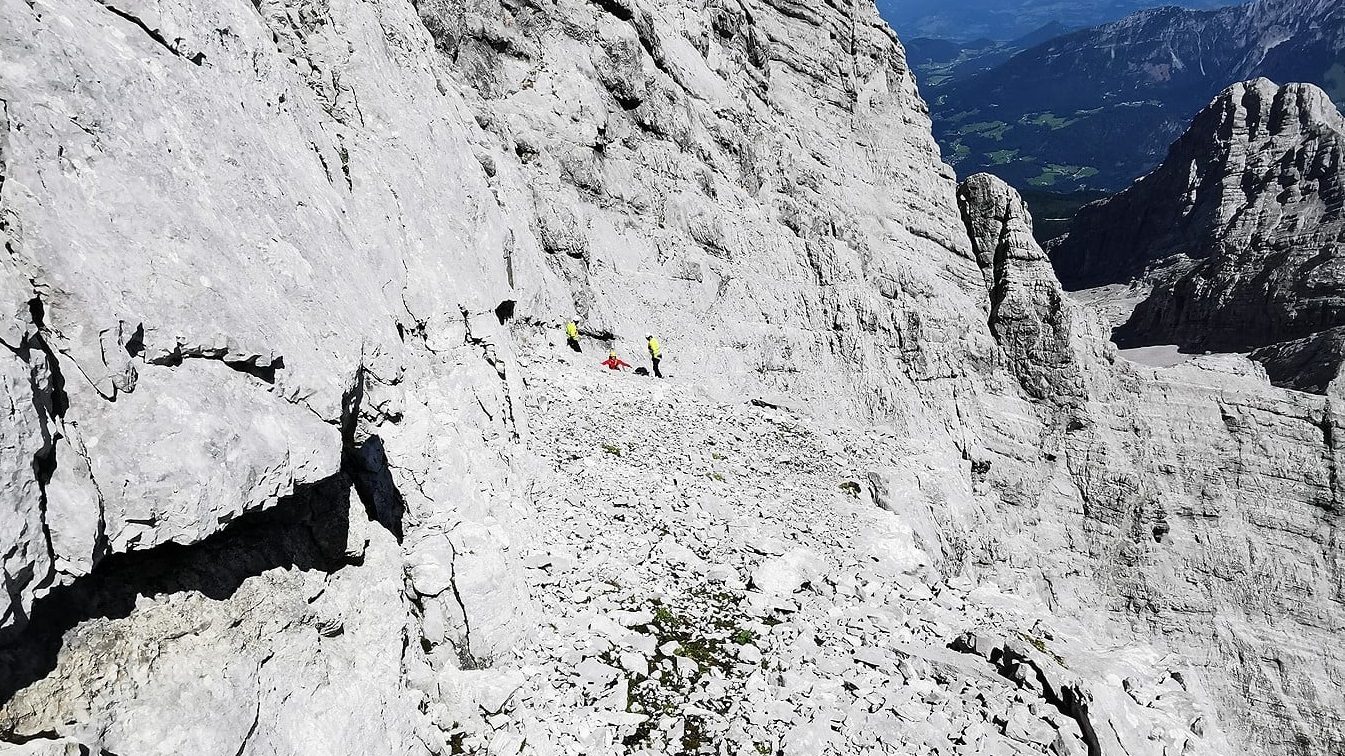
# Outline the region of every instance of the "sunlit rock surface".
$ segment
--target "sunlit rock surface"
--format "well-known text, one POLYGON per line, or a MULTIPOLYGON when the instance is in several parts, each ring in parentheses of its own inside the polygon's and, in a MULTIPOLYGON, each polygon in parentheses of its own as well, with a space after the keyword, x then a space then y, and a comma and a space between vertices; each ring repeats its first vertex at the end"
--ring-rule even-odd
POLYGON ((940 159, 901 47, 870 6, 765 2, 275 2, 214 4, 0 0, 0 228, 4 233, 5 415, 0 420, 0 549, 6 583, 0 633, 0 740, 4 754, 579 753, 1329 753, 1342 747, 1338 411, 1326 399, 1277 390, 1249 363, 1209 359, 1162 371, 1119 360, 1089 315, 1062 297, 1017 196, 984 178, 959 187, 940 159), (609 347, 642 367, 645 333, 664 341, 666 382, 599 368, 609 347), (569 352, 559 326, 578 314, 584 352, 569 352))

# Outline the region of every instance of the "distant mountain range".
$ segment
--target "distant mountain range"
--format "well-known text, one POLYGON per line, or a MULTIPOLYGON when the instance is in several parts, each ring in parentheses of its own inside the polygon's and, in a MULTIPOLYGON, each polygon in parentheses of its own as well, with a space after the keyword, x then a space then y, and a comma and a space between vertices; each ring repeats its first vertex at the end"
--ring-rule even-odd
POLYGON ((979 39, 1004 42, 1020 38, 1050 23, 1055 23, 1067 28, 1089 27, 1117 19, 1144 8, 1165 5, 1209 9, 1228 4, 1227 0, 1068 0, 929 0, 878 0, 877 4, 883 16, 905 41, 919 37, 964 42, 979 39))
POLYGON ((1345 102, 1345 4, 1339 0, 1261 0, 1211 11, 1168 7, 1141 11, 1114 23, 1067 34, 1018 53, 1001 62, 993 59, 993 50, 978 55, 993 64, 983 71, 969 52, 963 62, 938 69, 930 44, 917 41, 912 64, 924 72, 922 90, 931 102, 937 136, 948 160, 963 175, 987 170, 1022 188, 1052 191, 1119 190, 1158 164, 1169 145, 1196 113, 1232 82, 1263 76, 1279 81, 1313 83, 1323 88, 1338 104, 1345 102))
POLYGON ((1024 36, 1007 42, 999 42, 985 37, 965 42, 925 37, 916 37, 904 39, 908 62, 918 75, 921 85, 927 89, 935 89, 992 69, 1006 62, 1016 54, 1069 33, 1072 29, 1058 22, 1053 21, 1024 36))

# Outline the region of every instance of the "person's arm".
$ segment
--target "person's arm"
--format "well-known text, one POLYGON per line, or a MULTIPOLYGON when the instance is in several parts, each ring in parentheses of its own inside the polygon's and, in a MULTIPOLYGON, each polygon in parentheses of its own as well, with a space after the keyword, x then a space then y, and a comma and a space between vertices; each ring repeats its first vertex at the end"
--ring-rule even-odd
POLYGON ((617 361, 619 366, 625 367, 630 369, 631 365, 627 363, 618 359, 617 361))

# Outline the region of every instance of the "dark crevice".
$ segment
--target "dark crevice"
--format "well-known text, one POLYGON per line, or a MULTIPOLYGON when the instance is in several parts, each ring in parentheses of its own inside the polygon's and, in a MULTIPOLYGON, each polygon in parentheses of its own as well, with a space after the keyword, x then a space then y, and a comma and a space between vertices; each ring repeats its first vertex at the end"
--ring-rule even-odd
POLYGON ((1010 221, 1012 217, 1012 208, 1006 205, 1003 217, 995 217, 1000 232, 993 250, 977 249, 976 221, 971 214, 971 197, 960 192, 958 197, 959 211, 965 228, 972 243, 973 254, 986 279, 990 307, 989 311, 988 326, 997 343, 1003 343, 999 329, 999 312, 1007 293, 1006 269, 1008 265, 1009 237, 1010 221))
POLYGON ((129 356, 133 358, 140 356, 144 350, 144 329, 143 324, 138 324, 132 336, 125 342, 125 348, 129 356))
MULTIPOLYGON (((220 602, 231 597, 247 579, 277 568, 332 573, 354 563, 346 557, 352 480, 342 472, 321 481, 301 487, 271 508, 242 514, 218 532, 193 545, 167 543, 137 552, 116 554, 102 559, 90 574, 56 588, 35 603, 26 627, 0 634, 0 706, 12 699, 15 694, 54 671, 67 635, 80 624, 92 620, 117 620, 131 616, 139 599, 192 592, 220 602)), ((0 738, 14 739, 14 732, 5 732, 0 722, 0 738)))
MULTIPOLYGON (((30 319, 34 327, 33 332, 27 335, 20 349, 21 357, 31 365, 34 357, 40 353, 47 367, 46 387, 39 385, 36 372, 31 377, 34 409, 44 428, 44 443, 34 454, 31 462, 39 493, 39 505, 43 532, 48 553, 52 552, 51 534, 47 516, 47 489, 58 468, 58 443, 61 439, 62 420, 69 409, 69 400, 65 388, 65 380, 55 353, 44 338, 45 322, 45 309, 40 297, 35 296, 28 301, 30 319)), ((16 630, 25 626, 28 617, 12 626, 16 630)))
POLYGON ((636 110, 643 105, 645 98, 639 95, 627 95, 609 91, 613 97, 623 110, 628 112, 636 110))
POLYGON ((1024 668, 1030 671, 1042 698, 1062 714, 1075 721, 1079 728, 1089 756, 1103 756, 1103 751, 1089 712, 1089 698, 1076 684, 1056 685, 1030 657, 1024 655, 1007 642, 994 646, 986 658, 983 654, 983 650, 977 648, 978 643, 974 636, 968 634, 954 640, 948 647, 952 650, 985 658, 993 665, 998 674, 1018 686, 1024 686, 1024 668))
MULTIPOLYGON (((7 137, 9 129, 8 110, 8 101, 0 97, 0 191, 2 193, 6 178, 7 141, 7 137)), ((0 230, 5 229, 5 223, 2 217, 0 217, 0 230)))
POLYGON ((503 300, 495 309, 495 314, 500 324, 504 325, 514 317, 517 303, 513 300, 503 300))
POLYGON ((342 411, 340 427, 344 454, 349 454, 355 447, 355 437, 358 427, 363 404, 366 368, 362 363, 357 366, 352 384, 342 395, 342 411))
MULTIPOLYGON (((513 45, 511 41, 507 39, 499 39, 490 37, 478 38, 478 42, 482 44, 490 50, 500 56, 511 54, 513 53, 513 45)), ((517 57, 526 59, 526 55, 518 54, 517 57)))
POLYGON ((175 56, 183 59, 199 67, 205 64, 205 53, 190 54, 179 48, 180 38, 171 42, 164 37, 160 30, 152 28, 140 18, 128 12, 118 8, 102 0, 98 0, 99 4, 107 10, 136 26, 152 40, 175 56))
POLYGON ((623 0, 595 0, 596 4, 604 10, 614 16, 619 20, 630 22, 634 17, 634 10, 623 0))
POLYGON ((1008 255, 1010 244, 1009 237, 1010 217, 1007 210, 1005 217, 1000 220, 1001 232, 993 254, 993 260, 991 272, 993 284, 989 293, 990 299, 990 314, 988 326, 997 342, 1002 342, 1002 338, 999 332, 1000 318, 1000 312, 1007 295, 1008 284, 1007 279, 1008 255))
POLYGON ((383 526, 401 543, 403 538, 403 521, 406 509, 405 501, 392 476, 382 439, 375 435, 357 447, 349 449, 345 455, 344 469, 351 479, 369 518, 383 526))
POLYGON ((1311 503, 1329 513, 1339 513, 1341 509, 1341 486, 1335 423, 1335 400, 1329 398, 1325 405, 1320 426, 1324 450, 1329 473, 1326 499, 1312 499, 1311 503))
POLYGON ((256 733, 260 720, 260 715, 262 700, 261 696, 259 695, 254 713, 254 717, 248 731, 244 736, 234 756, 243 756, 249 744, 256 733))
MULTIPOLYGON (((184 351, 179 348, 169 354, 148 360, 149 364, 167 367, 179 367, 188 359, 198 359, 218 361, 230 369, 253 377, 269 385, 275 384, 277 372, 285 367, 283 357, 278 356, 265 360, 255 355, 244 359, 229 359, 223 350, 201 349, 184 351)), ((132 345, 128 343, 128 352, 132 345)))
POLYGON ((1046 701, 1064 714, 1077 722, 1089 756, 1102 756, 1103 752, 1096 732, 1092 724, 1088 709, 1088 703, 1078 688, 1074 686, 1068 686, 1061 689, 1059 698, 1051 694, 1051 689, 1047 688, 1046 701))
POLYGON ((50 375, 51 387, 51 410, 54 417, 64 417, 69 407, 69 400, 65 388, 66 383, 55 354, 42 335, 46 329, 45 320, 45 308, 40 298, 35 297, 29 301, 29 313, 36 332, 27 339, 27 347, 45 355, 50 375))
POLYGON ((351 388, 343 395, 341 427, 343 447, 343 470, 350 479, 370 520, 377 522, 394 535, 399 544, 403 538, 403 521, 406 509, 405 499, 397 487, 389 465, 383 440, 377 435, 370 436, 361 443, 357 441, 365 393, 366 369, 362 364, 358 368, 351 388))
POLYGON ((50 441, 39 452, 34 455, 33 466, 36 479, 40 488, 44 492, 52 479, 57 469, 56 443, 63 437, 58 433, 53 431, 50 441))
POLYGON ((452 574, 450 580, 450 586, 455 600, 461 613, 463 622, 463 632, 462 647, 457 649, 461 667, 468 670, 485 668, 489 664, 482 664, 473 654, 471 648, 471 630, 469 614, 462 597, 456 581, 457 552, 455 547, 453 554, 452 574))
POLYGON ((284 368, 284 362, 282 357, 275 357, 269 364, 263 365, 256 364, 256 360, 236 361, 223 360, 224 364, 234 370, 254 377, 268 384, 274 384, 277 370, 284 368))
POLYGON ((344 139, 338 137, 338 142, 337 151, 341 161, 341 169, 346 185, 348 191, 353 191, 353 181, 351 175, 350 156, 349 152, 344 143, 344 139))
MULTIPOLYGON (((593 0, 597 5, 619 20, 631 24, 637 33, 637 38, 643 49, 657 68, 671 79, 674 83, 681 84, 681 80, 668 64, 652 22, 648 14, 641 11, 627 0, 593 0)), ((626 103, 622 103, 623 108, 630 110, 626 103)))
POLYGON ((39 741, 54 741, 60 739, 60 735, 54 730, 44 730, 24 735, 9 735, 4 737, 0 742, 7 745, 23 745, 39 741))
MULTIPOLYGON (((514 409, 514 400, 507 377, 507 369, 506 362, 499 357, 493 345, 486 339, 476 337, 473 333, 470 315, 466 308, 460 305, 465 328, 464 339, 464 344, 476 346, 481 349, 483 358, 488 365, 493 368, 502 382, 503 398, 504 421, 514 441, 519 438, 514 409)), ((490 412, 482 402, 482 409, 486 411, 488 415, 494 417, 494 413, 490 412)))
POLYGON ((585 327, 581 327, 580 331, 582 335, 602 342, 615 342, 617 339, 617 335, 609 329, 592 329, 585 327))
POLYGON ((319 147, 316 142, 310 141, 310 147, 318 160, 323 170, 325 176, 329 184, 335 184, 335 179, 329 166, 319 147))

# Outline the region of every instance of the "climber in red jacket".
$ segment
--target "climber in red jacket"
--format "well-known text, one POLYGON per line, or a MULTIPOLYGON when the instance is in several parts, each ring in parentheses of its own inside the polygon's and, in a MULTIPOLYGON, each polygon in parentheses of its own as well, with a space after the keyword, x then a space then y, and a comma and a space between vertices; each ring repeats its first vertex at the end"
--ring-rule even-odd
POLYGON ((632 366, 620 359, 614 349, 609 352, 608 359, 599 364, 606 366, 609 370, 618 371, 624 368, 629 368, 632 366))

